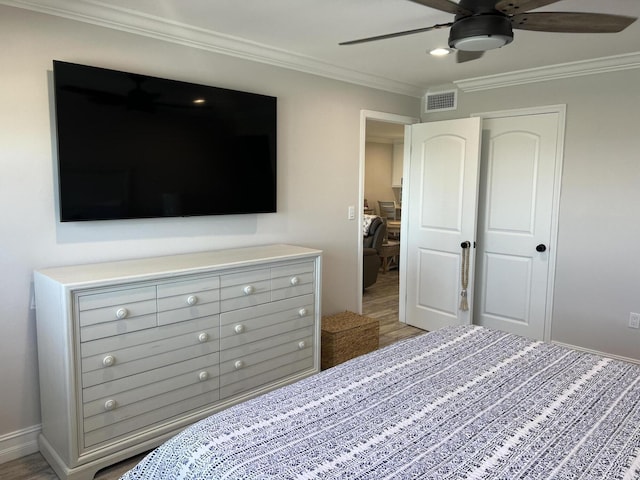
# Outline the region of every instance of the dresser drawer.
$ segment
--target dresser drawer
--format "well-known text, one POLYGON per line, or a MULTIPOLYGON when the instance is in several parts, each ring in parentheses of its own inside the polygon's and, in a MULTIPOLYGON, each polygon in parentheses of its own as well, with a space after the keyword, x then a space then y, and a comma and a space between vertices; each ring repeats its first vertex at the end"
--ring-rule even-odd
POLYGON ((274 267, 271 270, 271 279, 272 301, 303 295, 311 294, 314 290, 314 266, 313 262, 306 262, 274 267))
POLYGON ((194 294, 206 291, 218 291, 220 284, 220 280, 219 276, 209 276, 205 277, 191 278, 188 279, 157 285, 157 298, 162 299, 172 297, 194 294))
POLYGON ((250 308, 239 309, 232 311, 221 313, 220 318, 221 327, 232 325, 239 323, 252 323, 260 325, 278 323, 277 318, 281 318, 281 321, 294 318, 312 315, 313 317, 314 295, 307 295, 278 301, 260 305, 250 308), (279 312, 282 316, 278 317, 279 312), (273 315, 276 315, 275 321, 273 315))
POLYGON ((177 365, 148 372, 134 376, 138 383, 133 383, 129 377, 102 385, 98 388, 83 391, 83 415, 85 419, 102 414, 109 410, 109 405, 105 406, 106 402, 113 399, 115 406, 111 409, 126 407, 150 398, 159 397, 169 392, 208 381, 208 387, 218 387, 219 379, 218 353, 187 361, 177 365))
POLYGON ((221 313, 222 312, 258 305, 271 301, 271 288, 270 269, 260 269, 258 270, 250 270, 231 274, 221 275, 220 280, 221 313))
POLYGON ((218 346, 214 342, 202 344, 194 345, 153 355, 141 357, 135 360, 87 372, 82 374, 82 386, 85 388, 95 385, 149 370, 161 367, 218 351, 218 346))
POLYGON ((313 325, 314 319, 313 297, 300 297, 296 299, 283 301, 268 305, 272 308, 261 308, 262 312, 256 312, 252 309, 245 311, 229 312, 220 330, 221 340, 221 349, 228 349, 247 344, 263 339, 273 337, 301 328, 313 325))
POLYGON ((139 332, 87 342, 81 346, 82 358, 82 381, 84 387, 134 374, 163 364, 157 362, 179 361, 219 351, 219 337, 218 316, 189 322, 185 325, 191 328, 187 331, 169 326, 158 327, 139 332))
POLYGON ((153 327, 157 324, 156 309, 156 290, 155 286, 135 288, 129 290, 116 290, 98 293, 77 295, 78 312, 78 320, 80 327, 80 341, 83 342, 140 330, 153 327))
POLYGON ((156 286, 150 286, 111 290, 99 293, 78 293, 78 308, 80 312, 86 312, 92 310, 102 309, 106 307, 125 307, 129 304, 139 303, 148 300, 155 301, 156 295, 156 286))
POLYGON ((172 418, 200 408, 206 407, 219 400, 217 376, 209 380, 165 393, 127 406, 119 407, 116 399, 110 404, 108 399, 104 404, 113 409, 84 420, 84 447, 88 448, 109 441, 115 440, 123 436, 150 429, 155 425, 167 422, 172 418))
POLYGON ((310 349, 313 345, 313 330, 312 325, 295 330, 286 332, 274 337, 269 337, 250 343, 220 351, 220 369, 221 375, 228 373, 235 372, 286 354, 291 352, 310 349))
MULTIPOLYGON (((199 318, 178 324, 172 324, 129 333, 121 335, 84 342, 80 346, 81 356, 84 362, 86 358, 102 354, 108 354, 120 350, 143 345, 167 339, 171 339, 191 333, 193 344, 211 342, 219 343, 219 315, 210 317, 199 318)), ((83 365, 83 371, 92 370, 88 366, 83 365)))
POLYGON ((94 401, 107 398, 157 382, 163 382, 169 379, 186 376, 191 372, 195 372, 204 369, 214 368, 209 370, 210 376, 219 376, 219 353, 215 352, 207 355, 197 357, 160 368, 146 371, 111 381, 101 383, 94 386, 84 388, 82 391, 82 402, 85 407, 85 417, 88 416, 86 406, 94 401))
POLYGON ((195 318, 213 315, 219 313, 220 307, 219 277, 215 276, 182 281, 158 286, 158 325, 165 325, 185 321, 195 318))
POLYGON ((226 398, 241 393, 247 392, 268 384, 275 381, 284 379, 289 376, 314 367, 313 348, 306 348, 292 352, 264 362, 251 365, 220 376, 220 398, 226 398))

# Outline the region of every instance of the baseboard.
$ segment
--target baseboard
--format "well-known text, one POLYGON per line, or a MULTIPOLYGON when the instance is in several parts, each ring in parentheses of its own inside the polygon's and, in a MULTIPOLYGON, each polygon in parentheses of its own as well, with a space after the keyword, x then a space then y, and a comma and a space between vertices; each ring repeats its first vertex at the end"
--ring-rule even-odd
POLYGON ((21 430, 0 436, 0 464, 26 456, 39 451, 38 442, 38 436, 41 431, 41 425, 39 424, 21 430))
POLYGON ((552 343, 556 345, 587 353, 589 353, 614 359, 624 361, 629 363, 640 364, 640 359, 631 358, 603 352, 591 349, 569 344, 552 340, 551 344, 552 343))

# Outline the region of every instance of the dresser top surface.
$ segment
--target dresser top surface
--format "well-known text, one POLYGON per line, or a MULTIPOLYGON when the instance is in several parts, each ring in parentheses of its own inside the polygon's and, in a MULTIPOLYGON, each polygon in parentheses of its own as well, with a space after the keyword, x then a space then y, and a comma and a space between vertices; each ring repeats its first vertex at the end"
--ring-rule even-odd
POLYGON ((111 282, 119 280, 125 281, 138 280, 225 269, 264 264, 280 260, 291 260, 318 257, 323 253, 319 250, 293 245, 278 244, 271 245, 219 250, 175 255, 77 265, 40 269, 35 272, 37 276, 47 277, 57 282, 71 287, 76 284, 99 283, 107 281, 111 282))

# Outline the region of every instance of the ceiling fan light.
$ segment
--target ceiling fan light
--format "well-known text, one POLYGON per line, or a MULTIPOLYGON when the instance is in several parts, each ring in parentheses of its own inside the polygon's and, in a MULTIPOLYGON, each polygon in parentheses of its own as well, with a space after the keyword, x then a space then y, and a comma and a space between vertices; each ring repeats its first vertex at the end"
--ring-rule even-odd
POLYGON ((484 51, 499 48, 509 43, 513 40, 513 31, 510 19, 507 16, 499 14, 484 14, 465 17, 458 20, 451 26, 449 37, 449 46, 458 50, 469 51, 484 51))
POLYGON ((454 41, 452 47, 458 50, 469 51, 485 51, 499 48, 511 42, 513 38, 505 35, 478 35, 473 37, 462 38, 454 41))
POLYGON ((429 51, 430 55, 438 57, 440 57, 448 55, 451 53, 451 50, 447 48, 436 48, 429 51))

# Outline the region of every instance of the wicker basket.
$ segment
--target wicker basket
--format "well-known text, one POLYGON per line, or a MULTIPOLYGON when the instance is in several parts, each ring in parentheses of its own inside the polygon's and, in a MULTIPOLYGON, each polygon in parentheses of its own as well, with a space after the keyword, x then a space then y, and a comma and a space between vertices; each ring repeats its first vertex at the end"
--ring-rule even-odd
POLYGON ((347 311, 322 318, 321 337, 321 366, 323 370, 344 362, 357 356, 376 350, 379 345, 379 321, 374 319, 351 312, 347 311))

